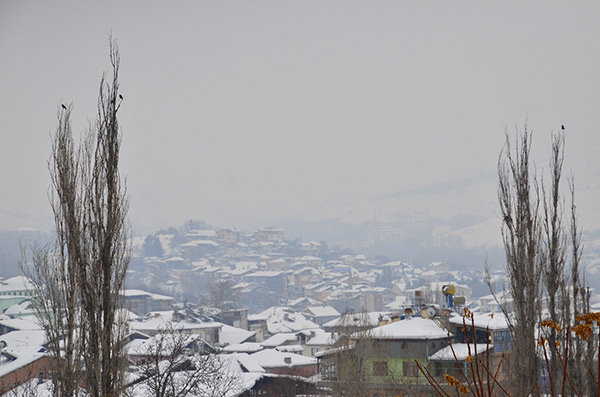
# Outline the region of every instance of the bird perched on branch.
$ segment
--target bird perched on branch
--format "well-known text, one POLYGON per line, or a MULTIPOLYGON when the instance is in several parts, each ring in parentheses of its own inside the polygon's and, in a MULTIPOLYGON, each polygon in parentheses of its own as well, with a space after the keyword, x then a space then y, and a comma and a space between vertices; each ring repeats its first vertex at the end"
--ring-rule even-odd
POLYGON ((68 108, 63 104, 61 104, 62 108, 65 110, 68 108))
POLYGON ((122 95, 123 94, 119 94, 119 99, 123 100, 124 99, 122 95))
POLYGON ((565 126, 563 125, 561 125, 561 130, 565 130, 565 126))

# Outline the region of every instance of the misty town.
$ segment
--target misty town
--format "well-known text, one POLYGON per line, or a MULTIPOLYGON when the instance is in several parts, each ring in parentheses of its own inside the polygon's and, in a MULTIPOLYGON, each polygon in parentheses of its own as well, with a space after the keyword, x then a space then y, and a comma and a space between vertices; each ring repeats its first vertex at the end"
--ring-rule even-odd
POLYGON ((20 1, 0 0, 0 397, 531 397, 600 396, 600 2, 393 1, 330 0, 310 1, 20 1))
MULTIPOLYGON (((249 396, 344 395, 360 396, 425 395, 451 394, 454 389, 466 393, 477 386, 500 396, 515 386, 510 374, 515 349, 510 316, 514 316, 515 300, 509 291, 496 288, 507 284, 504 271, 488 271, 488 286, 482 285, 483 273, 438 261, 419 267, 400 261, 382 261, 348 250, 328 247, 326 242, 287 240, 283 229, 270 226, 246 233, 236 228, 212 228, 202 222, 189 221, 179 228, 171 228, 132 240, 132 254, 127 273, 127 288, 118 292, 122 306, 117 315, 124 327, 125 383, 129 395, 249 396), (161 387, 175 388, 185 394, 153 394, 161 387)), ((37 317, 36 286, 24 275, 3 279, 0 284, 2 362, 0 366, 0 384, 5 395, 51 395, 50 381, 55 375, 43 321, 37 317)), ((540 319, 532 336, 540 347, 535 386, 549 388, 551 375, 548 371, 552 348, 566 361, 579 354, 578 360, 585 363, 586 347, 597 339, 594 320, 584 319, 575 326, 593 325, 587 332, 583 327, 569 338, 564 335, 570 331, 549 318, 549 300, 544 292, 540 307, 540 319), (570 354, 561 349, 562 344, 575 346, 570 354), (575 341, 585 340, 582 351, 575 341), (547 345, 551 337, 555 346, 547 345)), ((588 298, 589 312, 600 309, 594 292, 589 289, 579 291, 588 298)), ((20 231, 22 239, 28 231, 20 231)))

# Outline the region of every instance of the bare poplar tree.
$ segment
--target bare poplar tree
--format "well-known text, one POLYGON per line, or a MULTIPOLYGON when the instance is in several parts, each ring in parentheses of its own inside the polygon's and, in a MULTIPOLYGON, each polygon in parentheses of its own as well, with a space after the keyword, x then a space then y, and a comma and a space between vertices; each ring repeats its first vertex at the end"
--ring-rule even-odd
MULTIPOLYGON (((548 309, 550 318, 556 321, 561 321, 562 311, 559 304, 561 299, 561 287, 565 285, 566 238, 563 223, 563 205, 560 187, 564 157, 564 135, 560 134, 552 135, 552 144, 550 166, 550 184, 548 193, 544 183, 542 183, 543 200, 544 206, 543 219, 545 259, 543 270, 543 283, 548 299, 548 309)), ((555 386, 553 390, 557 390, 557 386, 560 382, 561 367, 558 360, 557 349, 550 349, 550 364, 551 378, 555 386)), ((550 328, 548 338, 550 346, 556 346, 557 338, 556 329, 550 328)), ((568 293, 563 293, 562 300, 569 301, 568 293)))
POLYGON ((119 293, 123 287, 130 258, 129 230, 127 223, 128 200, 125 187, 121 182, 119 171, 119 159, 121 139, 117 116, 120 104, 118 76, 120 59, 117 43, 110 40, 110 59, 112 67, 112 79, 103 74, 99 91, 97 120, 83 142, 81 180, 83 215, 79 223, 70 237, 79 241, 81 260, 76 263, 79 287, 81 292, 82 326, 88 331, 82 334, 85 346, 84 357, 87 389, 93 397, 121 395, 123 387, 123 366, 126 360, 122 344, 125 330, 123 320, 117 317, 123 305, 119 293))
POLYGON ((126 221, 128 199, 119 172, 120 133, 117 116, 121 101, 118 91, 119 52, 116 43, 110 38, 110 56, 112 75, 110 79, 103 75, 99 91, 97 120, 90 127, 77 147, 74 143, 70 120, 71 108, 63 105, 59 115, 59 125, 53 137, 52 153, 49 166, 52 183, 50 198, 54 214, 57 237, 56 246, 51 249, 38 249, 33 255, 33 267, 29 273, 37 286, 35 305, 48 339, 51 355, 58 361, 55 394, 61 396, 72 396, 83 372, 86 390, 93 397, 122 395, 125 358, 123 347, 124 323, 118 317, 122 304, 119 293, 123 286, 130 258, 129 230, 126 221))
POLYGON ((530 163, 531 134, 525 125, 523 133, 516 133, 516 146, 513 154, 508 133, 506 137, 506 143, 499 157, 498 166, 499 183, 498 196, 503 223, 502 233, 506 257, 506 266, 510 293, 513 297, 514 315, 508 317, 515 358, 511 363, 516 395, 527 395, 536 382, 538 371, 538 357, 536 353, 535 332, 541 309, 541 288, 540 281, 543 261, 541 247, 542 230, 539 212, 540 199, 535 174, 530 163))
MULTIPOLYGON (((590 312, 590 292, 585 279, 585 274, 580 267, 582 254, 581 233, 578 223, 575 201, 575 191, 574 176, 568 180, 571 199, 571 213, 569 239, 571 256, 570 277, 570 288, 563 294, 566 298, 563 305, 564 309, 565 324, 575 324, 578 316, 590 312)), ((569 342, 569 348, 572 353, 569 358, 569 365, 570 375, 574 382, 577 389, 584 395, 597 395, 597 386, 594 380, 589 375, 589 369, 593 368, 596 362, 597 344, 596 338, 590 338, 586 341, 579 338, 572 338, 569 342)))
POLYGON ((47 348, 52 361, 52 368, 54 372, 53 396, 75 396, 82 373, 82 343, 79 330, 80 300, 76 274, 73 264, 77 262, 75 256, 77 251, 70 240, 70 230, 82 213, 80 190, 77 187, 79 183, 80 156, 74 145, 70 119, 72 107, 63 105, 58 114, 58 126, 53 138, 52 151, 49 167, 52 185, 49 197, 54 217, 56 233, 56 241, 52 247, 32 246, 32 267, 25 266, 26 251, 22 252, 22 269, 36 287, 32 303, 40 324, 45 331, 47 348))

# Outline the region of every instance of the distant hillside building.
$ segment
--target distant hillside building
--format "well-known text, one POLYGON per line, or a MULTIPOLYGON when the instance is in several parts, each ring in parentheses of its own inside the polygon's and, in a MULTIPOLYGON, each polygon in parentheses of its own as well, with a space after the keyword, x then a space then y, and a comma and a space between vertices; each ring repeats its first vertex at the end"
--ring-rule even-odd
POLYGON ((241 241, 241 236, 242 232, 239 229, 235 228, 220 228, 222 229, 217 229, 216 234, 217 232, 218 238, 222 240, 227 244, 235 244, 241 241))
POLYGON ((155 294, 140 290, 129 289, 121 292, 121 295, 124 300, 124 305, 126 309, 140 316, 156 311, 168 311, 172 309, 173 297, 155 294))
POLYGON ((267 242, 283 242, 285 233, 283 229, 271 227, 266 227, 259 229, 255 232, 255 236, 258 241, 267 242))

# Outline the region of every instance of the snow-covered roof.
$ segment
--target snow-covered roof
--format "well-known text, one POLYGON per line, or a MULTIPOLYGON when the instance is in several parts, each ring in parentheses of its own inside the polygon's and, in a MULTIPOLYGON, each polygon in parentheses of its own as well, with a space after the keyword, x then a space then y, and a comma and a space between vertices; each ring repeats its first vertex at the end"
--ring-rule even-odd
POLYGON ((444 339, 448 337, 448 331, 442 328, 434 320, 415 317, 413 318, 401 320, 378 327, 374 328, 369 331, 369 336, 375 339, 423 340, 434 339, 444 339))
POLYGON ((293 332, 302 330, 319 328, 319 326, 307 318, 302 314, 288 307, 272 307, 260 313, 256 316, 249 317, 249 320, 259 318, 266 316, 267 318, 267 327, 270 334, 275 334, 287 332, 293 332))
POLYGON ((298 298, 288 302, 288 305, 292 307, 304 302, 308 303, 312 305, 315 305, 319 303, 319 301, 315 299, 311 298, 303 297, 299 297, 301 298, 298 298))
POLYGON ((192 229, 185 235, 188 236, 193 237, 197 237, 212 238, 217 237, 217 235, 216 231, 209 229, 192 229))
POLYGON ((253 342, 247 342, 243 343, 237 344, 232 344, 227 346, 222 349, 224 352, 247 353, 253 353, 262 350, 263 346, 259 343, 253 342))
POLYGON ((261 366, 256 358, 246 353, 234 353, 229 355, 223 356, 227 358, 231 357, 238 361, 247 371, 257 373, 266 373, 265 369, 261 366))
POLYGON ((25 317, 12 319, 0 319, 0 325, 17 330, 40 330, 43 328, 37 323, 37 319, 33 316, 29 316, 25 317))
POLYGON ((302 354, 303 350, 304 350, 302 346, 300 345, 282 345, 275 348, 275 349, 281 352, 291 352, 298 353, 302 354))
POLYGON ((332 332, 326 332, 320 329, 315 331, 315 335, 310 337, 310 338, 306 343, 307 346, 323 346, 332 345, 335 341, 332 332))
MULTIPOLYGON (((460 361, 465 360, 469 355, 469 344, 463 343, 455 343, 440 350, 435 353, 429 357, 430 360, 449 361, 455 361, 455 357, 452 351, 453 349, 457 359, 460 361)), ((477 344, 476 347, 478 355, 484 352, 489 348, 493 348, 493 345, 477 344)), ((470 347, 471 355, 475 355, 475 345, 471 344, 470 347)))
POLYGON ((0 281, 0 293, 8 292, 13 291, 30 291, 35 289, 35 287, 30 281, 27 277, 21 276, 17 276, 0 281))
POLYGON ((125 297, 142 296, 147 296, 155 300, 174 300, 174 298, 169 296, 162 295, 148 292, 143 290, 133 289, 127 289, 121 291, 121 295, 125 297))
POLYGON ((256 272, 249 274, 246 275, 246 277, 276 277, 281 275, 283 273, 279 271, 256 271, 256 272))
POLYGON ((322 261, 322 258, 317 257, 313 256, 304 256, 299 259, 299 260, 305 262, 318 262, 322 261))
MULTIPOLYGON (((484 329, 488 328, 491 330, 499 330, 508 329, 508 323, 506 318, 503 313, 472 313, 475 327, 484 329)), ((455 316, 450 319, 450 323, 459 325, 463 324, 463 316, 455 316)), ((466 326, 471 326, 473 322, 469 319, 465 319, 466 326)))
POLYGON ((206 246, 210 246, 217 247, 220 245, 219 244, 211 240, 192 240, 192 241, 182 244, 181 243, 181 247, 191 247, 206 246))
MULTIPOLYGON (((261 312, 263 313, 253 314, 249 314, 248 316, 248 320, 251 321, 265 321, 269 319, 269 314, 265 312, 261 312)), ((249 283, 240 283, 235 286, 243 284, 244 287, 248 285, 246 285, 244 284, 252 285, 249 283)))
POLYGON ((307 307, 304 311, 305 312, 316 317, 322 317, 339 316, 341 315, 336 309, 331 306, 309 306, 311 307, 307 307))
POLYGON ((183 262, 186 260, 180 256, 175 256, 165 260, 168 262, 183 262))
POLYGON ((266 348, 272 348, 277 347, 287 342, 295 341, 298 339, 296 333, 279 333, 272 336, 261 343, 262 346, 266 348))
MULTIPOLYGON (((35 314, 35 310, 33 309, 32 304, 30 297, 22 297, 23 301, 21 303, 15 304, 7 308, 3 313, 4 314, 10 316, 29 314, 31 315, 35 314)), ((16 296, 11 296, 14 298, 16 296)))
POLYGON ((4 341, 6 345, 3 349, 4 352, 17 354, 20 352, 38 352, 43 344, 44 345, 46 340, 44 331, 41 329, 36 330, 21 330, 9 332, 1 336, 0 337, 0 341, 4 341))
POLYGON ((221 324, 222 326, 221 331, 219 335, 219 341, 221 345, 230 345, 239 344, 244 342, 256 334, 256 331, 250 331, 230 326, 226 324, 221 324))
POLYGON ((130 329, 142 332, 149 332, 167 329, 171 327, 175 329, 188 330, 212 328, 219 328, 223 326, 223 324, 216 322, 189 322, 185 321, 175 322, 173 320, 173 311, 164 311, 160 312, 152 312, 141 321, 134 321, 129 323, 130 329))
POLYGON ((45 335, 43 330, 25 330, 23 331, 13 331, 1 336, 0 341, 6 342, 6 346, 2 349, 3 353, 10 354, 11 360, 3 356, 0 359, 0 377, 12 372, 29 364, 43 357, 45 354, 42 350, 42 346, 45 342, 45 335))
POLYGON ((141 356, 152 355, 169 356, 176 345, 180 344, 186 346, 195 341, 200 340, 200 335, 194 334, 168 333, 160 333, 147 339, 135 339, 128 344, 127 344, 126 348, 129 355, 139 355, 141 356))
POLYGON ((293 272, 293 274, 307 274, 318 275, 322 273, 317 269, 310 267, 306 266, 308 267, 304 267, 298 270, 293 272))
POLYGON ((323 327, 338 327, 344 325, 349 326, 353 325, 364 326, 369 326, 374 327, 379 325, 380 319, 388 317, 389 319, 389 312, 368 312, 366 313, 361 313, 347 314, 323 324, 323 327), (365 320, 368 324, 364 324, 365 320))
POLYGON ((273 349, 266 349, 252 354, 251 353, 250 357, 257 359, 259 365, 264 368, 273 368, 301 366, 312 365, 316 365, 318 361, 314 358, 304 356, 293 353, 286 353, 273 349), (286 363, 286 358, 288 358, 290 362, 286 363))

